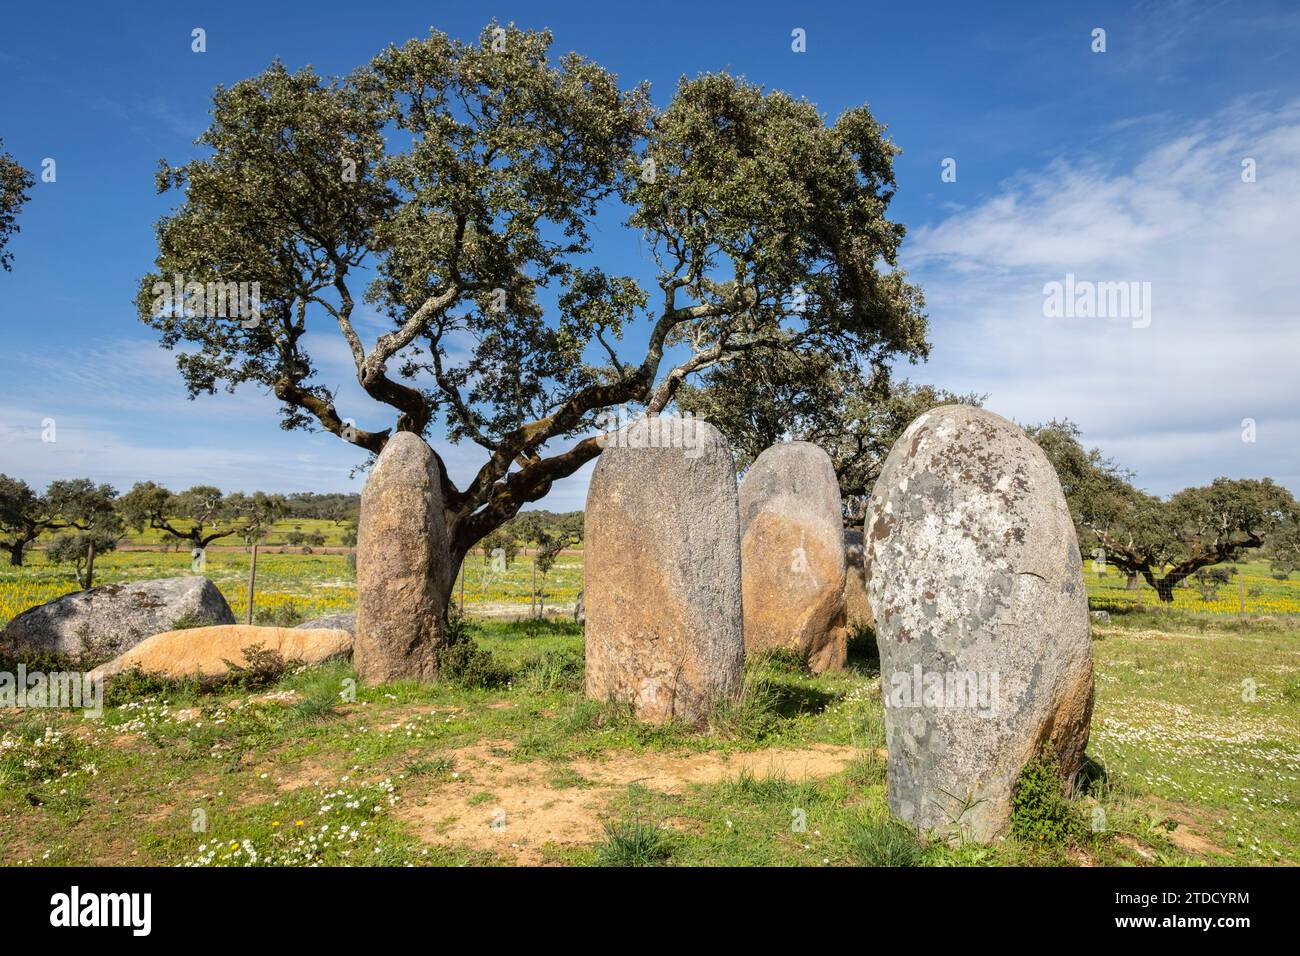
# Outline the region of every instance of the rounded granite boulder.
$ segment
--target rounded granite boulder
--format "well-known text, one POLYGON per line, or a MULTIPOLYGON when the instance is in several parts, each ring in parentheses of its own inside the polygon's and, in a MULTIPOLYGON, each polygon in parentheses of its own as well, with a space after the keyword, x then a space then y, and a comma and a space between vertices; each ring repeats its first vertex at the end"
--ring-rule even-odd
POLYGON ((1075 531, 1055 470, 1040 449, 1015 424, 980 408, 955 404, 928 411, 907 428, 890 452, 869 502, 865 540, 871 570, 868 587, 879 643, 889 758, 888 795, 891 811, 920 830, 986 842, 1007 832, 1013 792, 1023 767, 1039 753, 1050 748, 1069 788, 1083 763, 1093 699, 1093 670, 1087 601, 1075 531))
POLYGON ((828 454, 815 444, 801 441, 776 444, 763 451, 748 470, 739 488, 742 542, 741 547, 746 653, 751 654, 770 649, 790 649, 807 661, 814 673, 844 667, 847 644, 845 593, 846 569, 841 495, 833 464, 828 454))

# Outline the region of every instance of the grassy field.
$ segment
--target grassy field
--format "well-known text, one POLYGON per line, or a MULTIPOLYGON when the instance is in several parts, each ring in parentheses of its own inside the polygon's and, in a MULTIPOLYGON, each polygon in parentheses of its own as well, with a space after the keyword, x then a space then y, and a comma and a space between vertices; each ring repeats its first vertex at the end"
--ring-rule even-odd
MULTIPOLYGON (((355 690, 346 664, 298 670, 261 687, 198 688, 130 683, 113 686, 101 719, 54 711, 0 711, 0 860, 7 864, 580 864, 861 865, 1300 864, 1300 620, 1279 613, 1291 597, 1259 567, 1245 566, 1246 583, 1270 581, 1242 624, 1235 609, 1181 594, 1173 610, 1129 607, 1122 581, 1089 578, 1094 603, 1114 610, 1111 624, 1094 626, 1097 700, 1089 752, 1100 769, 1069 806, 1066 838, 1041 843, 1013 838, 991 846, 927 844, 888 820, 880 678, 867 635, 856 645, 848 672, 815 678, 787 660, 750 661, 742 704, 713 714, 708 731, 640 725, 627 712, 582 697, 582 631, 568 621, 475 621, 472 636, 491 657, 438 686, 399 684, 355 690)), ((345 555, 264 554, 259 560, 259 610, 291 605, 297 615, 347 609, 355 597, 345 555)), ((531 565, 526 557, 495 578, 472 559, 466 574, 466 608, 527 599, 531 565)), ((104 581, 185 572, 186 556, 128 552, 105 556, 104 581)), ((61 571, 35 562, 19 574, 0 572, 0 590, 11 604, 69 585, 61 571)), ((211 553, 207 570, 239 611, 246 555, 211 553)), ((547 589, 557 603, 580 585, 581 557, 567 555, 552 573, 547 589)))
MULTIPOLYGON (((1137 590, 1127 590, 1125 578, 1111 569, 1100 575, 1090 572, 1086 576, 1091 608, 1117 611, 1175 612, 1179 615, 1214 621, 1240 618, 1242 594, 1247 619, 1300 616, 1300 580, 1275 581, 1264 562, 1245 562, 1235 567, 1243 585, 1239 588, 1236 576, 1210 600, 1193 587, 1176 588, 1173 608, 1160 605, 1153 590, 1143 582, 1137 590)), ((312 553, 267 546, 259 554, 255 610, 257 622, 289 624, 326 614, 350 611, 355 605, 355 577, 345 553, 312 553)), ((532 555, 524 551, 503 571, 494 571, 490 560, 480 553, 471 554, 463 568, 464 587, 454 588, 454 600, 470 613, 505 615, 527 608, 533 590, 532 555)), ((79 589, 70 566, 47 564, 42 551, 34 549, 21 569, 0 563, 0 625, 27 608, 79 589)), ((96 583, 103 584, 190 573, 191 561, 188 551, 128 551, 100 555, 96 563, 96 583)), ((242 622, 247 610, 248 554, 242 550, 210 549, 204 571, 217 585, 242 622)), ((553 612, 570 612, 582 585, 583 558, 580 550, 562 554, 548 576, 536 579, 545 608, 553 612)))
MULTIPOLYGON (((259 551, 255 611, 257 623, 291 624, 322 615, 351 611, 355 605, 355 578, 346 554, 306 554, 266 549, 259 551)), ((466 610, 527 613, 532 591, 532 555, 522 553, 502 572, 497 572, 477 554, 465 561, 463 598, 466 610)), ((71 566, 48 564, 42 551, 31 551, 21 569, 0 563, 0 626, 27 608, 79 589, 71 566)), ((189 553, 172 551, 116 551, 96 558, 95 584, 106 584, 192 573, 189 553)), ((204 572, 221 589, 238 621, 246 620, 249 556, 245 551, 211 549, 206 556, 204 572)), ((537 578, 545 609, 570 611, 582 586, 582 555, 562 554, 548 576, 537 578)), ((459 604, 463 592, 457 586, 453 595, 459 604)))
MULTIPOLYGON (((1203 593, 1191 579, 1175 590, 1172 610, 1208 617, 1240 616, 1243 612, 1250 617, 1300 615, 1300 580, 1294 579, 1279 581, 1272 576, 1267 561, 1254 561, 1218 567, 1236 572, 1228 584, 1218 585, 1211 591, 1203 593)), ((1089 562, 1085 562, 1090 608, 1110 610, 1161 609, 1154 590, 1142 582, 1136 590, 1128 590, 1125 576, 1108 567, 1101 575, 1091 572, 1089 562)))
POLYGON ((887 819, 880 679, 867 645, 859 643, 846 673, 813 678, 788 660, 751 661, 743 703, 713 716, 709 731, 640 725, 626 712, 581 697, 581 630, 569 622, 479 622, 473 636, 493 657, 457 680, 430 686, 399 684, 354 691, 346 664, 304 669, 260 688, 110 687, 110 705, 98 721, 62 712, 0 710, 0 859, 9 864, 607 864, 626 863, 771 865, 1300 864, 1300 653, 1295 626, 1172 623, 1170 615, 1124 614, 1096 630, 1097 704, 1090 754, 1105 771, 1071 805, 1069 838, 1046 845, 1012 839, 990 846, 925 844, 887 819))

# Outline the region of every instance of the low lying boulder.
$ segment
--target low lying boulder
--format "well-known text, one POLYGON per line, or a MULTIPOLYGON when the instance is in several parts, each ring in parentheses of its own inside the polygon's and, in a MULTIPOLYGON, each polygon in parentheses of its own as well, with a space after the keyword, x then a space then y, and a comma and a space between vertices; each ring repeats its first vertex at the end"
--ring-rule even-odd
POLYGON ((210 579, 200 576, 183 576, 104 585, 64 596, 27 610, 10 621, 0 637, 0 644, 16 652, 44 652, 103 660, 131 649, 150 636, 186 624, 233 625, 236 619, 224 597, 210 579))
POLYGON ((355 638, 356 614, 338 614, 322 616, 296 625, 295 629, 305 630, 318 629, 325 629, 329 630, 336 629, 345 630, 355 638))
POLYGON ((135 669, 149 674, 176 679, 196 677, 205 682, 219 682, 230 675, 229 661, 237 665, 248 665, 245 650, 259 645, 262 652, 275 652, 287 663, 314 664, 351 655, 353 637, 344 629, 309 629, 270 627, 251 625, 224 625, 163 632, 141 642, 130 650, 91 672, 91 679, 104 678, 135 669))

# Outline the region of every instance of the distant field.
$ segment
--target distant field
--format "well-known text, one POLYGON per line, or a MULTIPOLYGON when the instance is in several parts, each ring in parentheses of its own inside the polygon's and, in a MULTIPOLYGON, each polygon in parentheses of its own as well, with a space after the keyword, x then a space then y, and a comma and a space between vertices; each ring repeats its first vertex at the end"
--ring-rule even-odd
MULTIPOLYGON (((258 621, 265 623, 292 623, 320 615, 350 611, 355 607, 355 583, 345 554, 280 554, 263 552, 259 553, 256 602, 258 621)), ((0 567, 0 622, 4 622, 27 608, 78 589, 70 567, 48 564, 42 552, 32 552, 23 568, 0 567)), ((96 585, 188 574, 192 573, 189 552, 121 551, 98 556, 95 567, 96 585)), ((204 572, 221 590, 241 623, 247 610, 247 581, 249 556, 240 551, 209 551, 204 572)))
MULTIPOLYGON (((1245 613, 1249 616, 1300 615, 1300 579, 1274 580, 1266 561, 1242 562, 1235 566, 1244 588, 1245 613)), ((1139 607, 1154 608, 1160 605, 1154 590, 1144 583, 1135 591, 1126 590, 1126 577, 1110 568, 1101 576, 1091 571, 1090 562, 1085 560, 1085 575, 1091 607, 1095 609, 1124 610, 1139 607)), ((1207 601, 1194 585, 1176 589, 1173 610, 1215 617, 1239 615, 1241 611, 1238 577, 1234 576, 1229 583, 1218 587, 1217 594, 1207 601)), ((1232 569, 1233 565, 1221 565, 1217 567, 1232 569)))
MULTIPOLYGON (((258 621, 287 622, 351 610, 355 607, 355 579, 346 553, 300 553, 296 548, 280 554, 278 537, 295 525, 278 529, 260 549, 256 601, 258 621)), ((1236 576, 1208 601, 1193 587, 1176 589, 1174 606, 1160 605, 1154 591, 1143 582, 1137 590, 1127 591, 1125 577, 1110 569, 1098 576, 1084 561, 1090 605, 1093 609, 1175 611, 1198 618, 1217 619, 1240 616, 1239 591, 1236 576)), ((463 603, 467 612, 498 615, 529 606, 532 589, 532 554, 524 551, 502 572, 496 572, 481 552, 474 552, 464 563, 463 603)), ((70 566, 50 566, 40 550, 34 550, 22 569, 0 563, 0 625, 25 609, 78 589, 70 566)), ((96 584, 102 584, 190 573, 189 549, 120 551, 100 556, 96 562, 96 584)), ((1255 561, 1235 566, 1244 586, 1246 617, 1300 616, 1300 579, 1277 581, 1270 574, 1266 561, 1255 561)), ((229 550, 215 547, 208 552, 205 573, 218 585, 241 622, 246 614, 248 553, 232 543, 229 550)), ((537 578, 547 612, 569 612, 582 588, 583 556, 580 547, 562 553, 547 578, 537 578)), ((319 530, 337 547, 342 529, 322 522, 301 522, 303 531, 319 530)), ((452 597, 460 605, 462 592, 458 582, 452 597)))
MULTIPOLYGON (((276 553, 275 549, 262 548, 259 553, 255 605, 256 619, 263 623, 290 624, 322 615, 353 611, 356 598, 355 578, 346 554, 276 553)), ((0 564, 0 626, 25 609, 79 589, 70 566, 50 565, 41 551, 32 551, 22 569, 0 564)), ((466 561, 463 594, 466 611, 472 614, 478 608, 494 613, 529 607, 532 575, 531 554, 520 554, 504 572, 497 573, 477 554, 466 561)), ((120 551, 98 556, 95 567, 95 584, 106 584, 191 573, 191 558, 187 551, 120 551)), ((248 552, 244 551, 209 550, 204 573, 222 590, 238 621, 244 621, 247 609, 248 552)), ((537 578, 546 610, 571 610, 582 585, 582 555, 561 555, 547 579, 537 578)), ((457 586, 453 598, 459 603, 463 591, 457 586)))
POLYGON ((1078 822, 1068 843, 1047 845, 1015 839, 953 846, 919 839, 889 820, 879 664, 860 640, 844 672, 814 676, 786 662, 749 660, 743 704, 719 713, 707 730, 640 724, 625 710, 583 697, 582 628, 571 622, 475 622, 473 636, 509 673, 491 687, 446 681, 357 688, 355 700, 341 700, 340 687, 356 676, 345 662, 294 671, 263 691, 230 686, 202 694, 188 686, 115 691, 100 721, 64 711, 0 710, 0 862, 6 865, 114 865, 583 864, 901 866, 1300 864, 1300 633, 1277 622, 1248 623, 1147 612, 1116 613, 1111 624, 1094 626, 1097 696, 1089 753, 1100 766, 1072 807, 1078 822))

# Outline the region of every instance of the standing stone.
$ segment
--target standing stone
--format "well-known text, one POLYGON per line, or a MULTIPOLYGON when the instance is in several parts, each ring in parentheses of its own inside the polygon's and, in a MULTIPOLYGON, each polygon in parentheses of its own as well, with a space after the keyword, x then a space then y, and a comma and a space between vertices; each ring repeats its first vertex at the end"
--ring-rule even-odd
POLYGON ((675 718, 698 726, 705 723, 712 703, 737 699, 741 689, 744 658, 739 526, 734 462, 727 443, 714 427, 700 420, 662 417, 641 419, 613 436, 599 458, 589 488, 585 521, 584 607, 586 618, 586 694, 594 699, 632 701, 640 718, 659 723, 675 718))
POLYGON ((847 639, 845 596, 846 564, 840 491, 831 458, 820 447, 807 441, 773 445, 757 457, 740 486, 745 646, 748 654, 779 648, 791 649, 805 659, 815 673, 845 666, 847 639))
POLYGON ((376 461, 362 493, 357 548, 357 612, 353 662, 361 682, 371 685, 399 679, 429 680, 437 675, 439 653, 445 642, 442 619, 450 586, 447 538, 438 468, 433 452, 420 436, 405 431, 391 437, 376 461))
POLYGON ((1023 767, 1048 744, 1070 789, 1085 757, 1093 698, 1093 673, 1087 601, 1075 531, 1055 471, 1039 448, 1015 424, 982 409, 956 404, 935 409, 914 420, 893 447, 869 502, 866 539, 872 564, 868 588, 879 640, 889 758, 888 794, 891 811, 908 823, 939 835, 988 841, 1008 830, 1013 792, 1023 767))
POLYGON ((875 627, 867 592, 868 569, 866 565, 862 531, 846 528, 844 535, 847 569, 845 588, 846 617, 850 624, 856 624, 868 627, 875 627))

